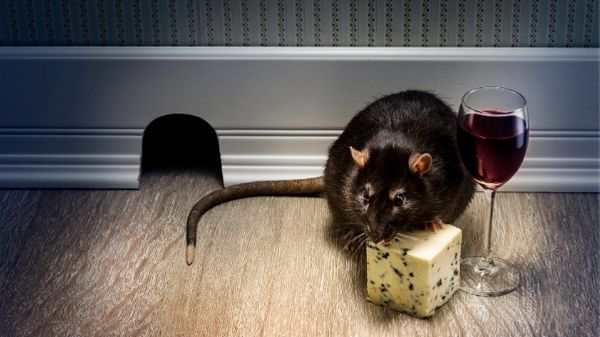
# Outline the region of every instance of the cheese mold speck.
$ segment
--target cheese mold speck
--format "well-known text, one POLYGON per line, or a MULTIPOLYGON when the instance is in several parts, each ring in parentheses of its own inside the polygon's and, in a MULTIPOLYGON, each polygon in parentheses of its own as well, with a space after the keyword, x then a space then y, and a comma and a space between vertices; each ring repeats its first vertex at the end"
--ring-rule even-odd
POLYGON ((388 307, 394 310, 404 312, 416 317, 423 318, 432 316, 437 308, 446 303, 459 288, 461 237, 461 229, 451 225, 446 225, 442 228, 433 232, 425 230, 415 230, 410 233, 411 238, 403 238, 399 241, 393 242, 388 245, 378 244, 368 241, 366 245, 367 265, 367 299, 372 303, 388 307))

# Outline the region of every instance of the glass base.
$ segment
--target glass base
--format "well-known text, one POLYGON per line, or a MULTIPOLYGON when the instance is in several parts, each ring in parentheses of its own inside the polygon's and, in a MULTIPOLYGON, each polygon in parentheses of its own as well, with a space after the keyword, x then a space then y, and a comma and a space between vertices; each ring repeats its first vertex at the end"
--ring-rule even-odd
POLYGON ((461 284, 460 289, 468 293, 479 296, 498 296, 506 294, 513 291, 519 286, 520 280, 520 275, 518 270, 511 262, 498 258, 471 257, 461 260, 461 274, 460 272, 461 284))

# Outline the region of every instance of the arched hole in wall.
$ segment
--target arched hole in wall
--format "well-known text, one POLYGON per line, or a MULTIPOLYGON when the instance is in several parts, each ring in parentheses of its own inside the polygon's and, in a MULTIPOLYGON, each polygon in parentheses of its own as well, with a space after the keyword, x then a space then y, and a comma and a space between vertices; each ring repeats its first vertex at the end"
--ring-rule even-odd
POLYGON ((196 116, 185 114, 169 114, 154 119, 146 128, 143 135, 142 146, 141 174, 153 171, 188 170, 217 174, 222 183, 222 176, 220 154, 217 134, 212 126, 201 118, 196 116))

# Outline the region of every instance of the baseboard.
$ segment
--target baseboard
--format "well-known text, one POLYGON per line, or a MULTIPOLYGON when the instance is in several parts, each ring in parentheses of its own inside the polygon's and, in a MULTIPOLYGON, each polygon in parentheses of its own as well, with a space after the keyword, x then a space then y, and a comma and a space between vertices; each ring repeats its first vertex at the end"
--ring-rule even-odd
MULTIPOLYGON (((58 164, 42 165, 31 163, 27 165, 18 165, 4 164, 0 165, 0 188, 19 189, 25 188, 64 189, 137 189, 139 185, 138 179, 139 175, 139 166, 135 165, 115 165, 111 164, 95 165, 74 164, 62 163, 58 164)), ((111 158, 107 158, 106 161, 111 163, 111 158)))
POLYGON ((133 189, 137 188, 140 169, 141 145, 143 130, 109 129, 88 129, 34 128, 2 128, 0 132, 0 188, 58 188, 133 189))
POLYGON ((456 109, 461 95, 470 88, 483 85, 501 85, 517 89, 529 99, 531 144, 523 167, 504 189, 518 191, 599 192, 599 50, 595 48, 243 48, 64 47, 0 47, 0 187, 23 188, 137 188, 143 131, 155 118, 174 113, 184 113, 202 118, 217 130, 226 185, 252 180, 297 178, 321 174, 328 147, 354 113, 378 96, 409 88, 432 90, 456 109))
MULTIPOLYGON (((144 130, 74 129, 30 129, 0 129, 0 188, 137 188, 139 182, 141 146, 144 130)), ((247 181, 274 179, 290 179, 317 176, 322 174, 328 148, 341 131, 336 130, 217 130, 221 155, 223 179, 226 186, 247 181)), ((519 172, 502 190, 508 191, 557 192, 600 192, 600 161, 598 157, 600 133, 588 131, 532 131, 530 137, 530 144, 526 158, 519 172)))
MULTIPOLYGON (((341 132, 337 130, 222 130, 217 132, 222 153, 223 177, 225 186, 253 180, 302 178, 322 175, 328 147, 341 132)), ((580 131, 533 131, 530 135, 530 143, 527 155, 522 166, 516 175, 503 187, 503 191, 558 192, 600 192, 600 160, 599 156, 600 132, 580 131)))

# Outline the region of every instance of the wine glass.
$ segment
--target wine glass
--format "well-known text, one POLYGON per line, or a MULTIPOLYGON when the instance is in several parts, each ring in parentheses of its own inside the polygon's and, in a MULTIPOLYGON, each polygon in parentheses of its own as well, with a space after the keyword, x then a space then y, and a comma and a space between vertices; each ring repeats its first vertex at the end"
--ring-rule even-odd
POLYGON ((528 119, 525 98, 519 93, 511 89, 500 87, 480 87, 469 91, 463 96, 458 116, 457 135, 459 151, 464 165, 478 184, 482 187, 485 197, 488 202, 482 256, 465 258, 461 262, 461 289, 468 293, 481 296, 496 296, 505 294, 518 288, 520 277, 519 272, 515 265, 505 260, 491 255, 491 237, 494 209, 495 192, 516 173, 524 158, 528 143, 528 119))

